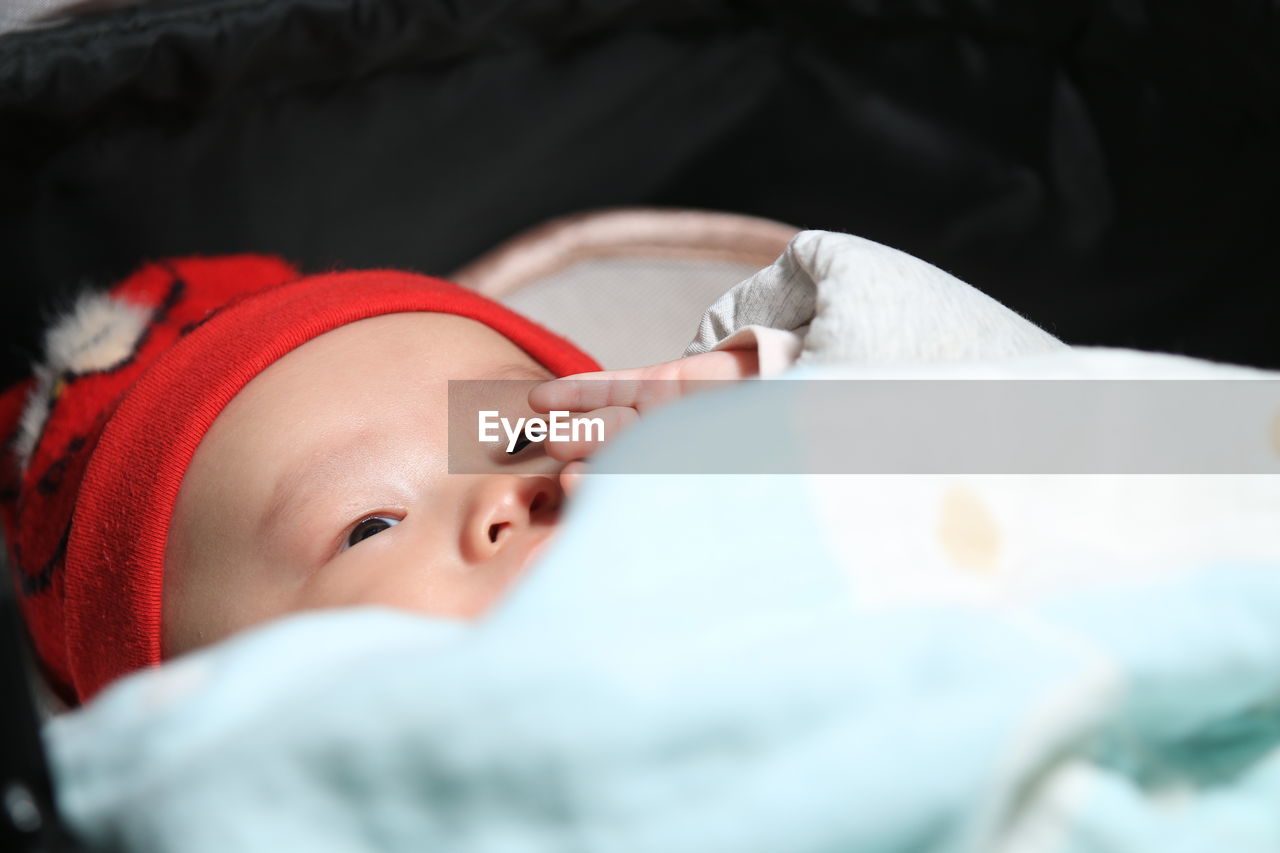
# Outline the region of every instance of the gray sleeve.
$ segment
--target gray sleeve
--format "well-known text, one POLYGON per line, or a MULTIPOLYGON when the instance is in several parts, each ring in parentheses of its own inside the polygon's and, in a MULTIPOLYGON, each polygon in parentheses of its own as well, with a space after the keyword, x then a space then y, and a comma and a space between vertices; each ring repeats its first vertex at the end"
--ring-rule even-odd
POLYGON ((789 247, 774 264, 761 270, 727 292, 708 308, 701 321, 694 339, 685 350, 685 356, 708 352, 740 329, 753 325, 801 333, 813 318, 815 307, 815 283, 807 271, 797 263, 789 247))
POLYGON ((776 262, 727 292, 708 309, 685 355, 707 352, 741 328, 754 325, 798 333, 805 337, 799 363, 836 363, 875 364, 954 361, 1000 358, 1066 348, 1061 341, 980 291, 919 258, 854 235, 807 230, 796 235, 776 262))

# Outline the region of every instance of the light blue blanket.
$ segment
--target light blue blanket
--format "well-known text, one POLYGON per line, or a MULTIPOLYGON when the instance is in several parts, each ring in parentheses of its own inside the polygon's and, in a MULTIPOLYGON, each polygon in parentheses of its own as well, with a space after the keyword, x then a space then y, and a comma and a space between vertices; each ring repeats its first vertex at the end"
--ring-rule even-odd
MULTIPOLYGON (((99 848, 132 851, 570 851, 1060 851, 1280 851, 1280 566, 1209 560, 1195 569, 1009 601, 867 596, 865 584, 898 565, 854 565, 830 546, 832 522, 810 477, 601 475, 590 478, 559 543, 522 587, 481 625, 466 627, 372 609, 292 618, 118 685, 85 710, 54 721, 46 730, 65 809, 74 826, 99 848)), ((660 412, 602 457, 603 472, 671 436, 726 436, 746 419, 767 422, 784 382, 660 412)), ((770 426, 778 453, 803 439, 779 420, 770 426)))

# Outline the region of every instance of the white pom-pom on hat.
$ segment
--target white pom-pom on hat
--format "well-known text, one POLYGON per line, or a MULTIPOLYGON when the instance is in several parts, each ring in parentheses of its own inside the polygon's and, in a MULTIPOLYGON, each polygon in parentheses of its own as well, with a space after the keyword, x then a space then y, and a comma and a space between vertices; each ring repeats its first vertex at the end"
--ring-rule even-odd
POLYGON ((57 394, 59 382, 78 375, 112 369, 132 356, 144 331, 152 316, 152 309, 121 300, 106 293, 87 292, 80 295, 72 309, 50 327, 45 336, 44 361, 33 368, 36 381, 27 399, 14 444, 15 453, 23 470, 29 465, 57 394))

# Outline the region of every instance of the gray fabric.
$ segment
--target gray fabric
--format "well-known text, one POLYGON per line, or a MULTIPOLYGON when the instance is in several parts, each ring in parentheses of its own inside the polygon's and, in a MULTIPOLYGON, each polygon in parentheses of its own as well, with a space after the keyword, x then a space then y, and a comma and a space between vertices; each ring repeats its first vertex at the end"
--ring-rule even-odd
POLYGON ((798 363, 838 363, 877 364, 998 358, 1063 349, 1065 344, 985 294, 919 258, 854 235, 821 231, 805 231, 795 236, 777 261, 726 293, 708 309, 686 354, 690 355, 711 350, 738 329, 754 325, 797 332, 811 321, 798 363))
POLYGON ((706 307, 728 290, 756 272, 756 268, 739 263, 698 259, 613 258, 585 260, 530 284, 503 300, 506 305, 574 341, 598 360, 607 369, 642 366, 678 358, 695 331, 706 307))
POLYGON ((723 295, 706 310, 693 341, 686 346, 685 356, 708 352, 746 326, 760 326, 798 333, 806 329, 815 314, 816 284, 804 269, 800 268, 789 253, 785 253, 776 263, 759 271, 723 295))

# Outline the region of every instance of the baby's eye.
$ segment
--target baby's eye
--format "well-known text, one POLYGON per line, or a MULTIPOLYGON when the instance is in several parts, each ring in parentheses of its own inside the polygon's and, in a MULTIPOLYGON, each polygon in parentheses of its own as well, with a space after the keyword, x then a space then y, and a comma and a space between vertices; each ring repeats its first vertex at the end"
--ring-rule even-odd
POLYGON ((382 516, 372 516, 364 519, 355 525, 348 536, 343 548, 345 550, 399 523, 398 519, 382 516))

